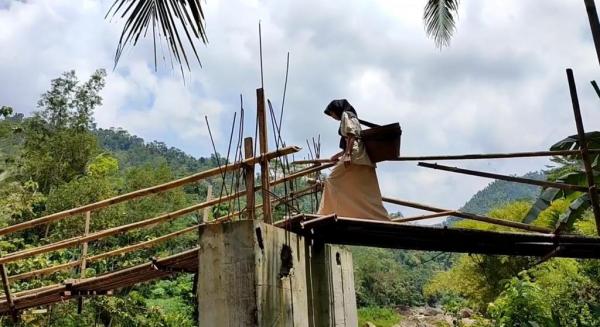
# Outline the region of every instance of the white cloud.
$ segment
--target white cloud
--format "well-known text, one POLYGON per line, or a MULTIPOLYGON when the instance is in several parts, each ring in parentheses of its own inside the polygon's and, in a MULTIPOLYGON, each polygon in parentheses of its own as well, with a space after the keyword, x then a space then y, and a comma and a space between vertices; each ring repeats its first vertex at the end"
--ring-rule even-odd
MULTIPOLYGON (((574 67, 587 129, 595 129, 600 118, 599 101, 588 82, 598 77, 598 66, 583 4, 577 1, 551 0, 540 2, 514 0, 506 1, 461 1, 457 32, 450 48, 439 51, 425 35, 421 19, 424 2, 411 0, 395 1, 291 1, 210 0, 205 5, 210 44, 198 47, 204 68, 194 67, 183 85, 179 73, 163 66, 154 73, 151 40, 126 51, 117 69, 108 75, 103 107, 97 110, 96 118, 100 127, 122 127, 149 140, 158 139, 197 155, 210 154, 204 115, 208 115, 219 149, 226 149, 231 116, 239 107, 239 93, 244 95, 247 135, 254 126, 255 89, 260 86, 257 23, 262 20, 266 92, 278 109, 281 102, 286 52, 291 51, 291 63, 284 123, 284 135, 290 143, 303 145, 305 139, 321 134, 324 155, 333 152, 337 144, 336 123, 321 115, 323 108, 331 99, 345 97, 351 100, 363 118, 382 123, 400 121, 404 131, 402 153, 408 155, 456 153, 524 151, 546 149, 556 140, 575 132, 564 68, 574 67)), ((38 0, 25 3, 0 1, 0 101, 22 111, 31 111, 40 93, 47 89, 50 79, 69 69, 76 69, 82 79, 98 67, 111 68, 122 21, 105 22, 104 15, 111 1, 38 0)), ((417 168, 414 163, 384 163, 378 168, 383 193, 451 208, 460 207, 474 192, 487 184, 488 180, 417 168)), ((544 159, 521 159, 450 163, 459 166, 508 174, 519 174, 543 168, 544 159)))

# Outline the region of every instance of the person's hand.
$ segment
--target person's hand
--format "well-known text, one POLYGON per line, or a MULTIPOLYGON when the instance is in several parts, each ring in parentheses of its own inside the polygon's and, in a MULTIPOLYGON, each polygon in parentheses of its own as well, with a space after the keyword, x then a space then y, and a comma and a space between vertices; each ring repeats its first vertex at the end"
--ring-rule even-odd
POLYGON ((341 159, 343 162, 345 167, 348 167, 350 165, 352 160, 351 161, 351 156, 348 154, 344 154, 341 159))
POLYGON ((330 159, 331 161, 336 162, 340 159, 341 154, 339 153, 337 153, 333 155, 330 159))

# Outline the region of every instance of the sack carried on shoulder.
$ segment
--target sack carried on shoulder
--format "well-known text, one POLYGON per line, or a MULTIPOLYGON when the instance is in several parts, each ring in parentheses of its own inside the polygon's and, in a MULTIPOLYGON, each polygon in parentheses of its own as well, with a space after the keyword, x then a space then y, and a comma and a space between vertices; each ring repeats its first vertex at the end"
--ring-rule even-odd
MULTIPOLYGON (((361 137, 365 146, 368 156, 372 162, 379 162, 394 159, 399 157, 400 153, 401 136, 402 132, 399 123, 390 124, 381 126, 375 126, 371 128, 363 130, 361 133, 361 137)), ((372 127, 375 124, 371 124, 372 127)))

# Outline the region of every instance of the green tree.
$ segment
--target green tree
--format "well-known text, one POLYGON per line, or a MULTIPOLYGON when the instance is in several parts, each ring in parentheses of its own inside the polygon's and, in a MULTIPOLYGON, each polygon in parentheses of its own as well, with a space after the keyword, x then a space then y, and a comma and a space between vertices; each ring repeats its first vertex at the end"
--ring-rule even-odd
POLYGON ((52 80, 50 90, 43 94, 38 104, 39 109, 32 118, 26 120, 24 130, 24 145, 21 160, 23 179, 31 179, 37 183, 41 192, 48 193, 52 188, 57 186, 85 173, 85 169, 90 159, 100 152, 95 136, 88 130, 93 127, 93 110, 103 102, 99 94, 104 84, 105 71, 100 69, 95 72, 86 83, 80 84, 73 70, 65 73, 60 77, 52 80))
POLYGON ((534 327, 543 326, 552 326, 553 322, 551 318, 551 307, 549 302, 545 300, 545 295, 542 289, 530 280, 528 274, 524 272, 519 274, 519 277, 512 278, 498 298, 494 302, 490 304, 489 309, 491 316, 499 327, 528 326, 534 327))

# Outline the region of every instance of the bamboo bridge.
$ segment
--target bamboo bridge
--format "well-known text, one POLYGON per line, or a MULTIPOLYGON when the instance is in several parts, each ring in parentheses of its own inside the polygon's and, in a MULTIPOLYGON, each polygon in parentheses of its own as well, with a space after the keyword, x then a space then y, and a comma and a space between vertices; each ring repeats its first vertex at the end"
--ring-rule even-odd
MULTIPOLYGON (((85 297, 109 295, 120 289, 184 272, 197 274, 201 265, 200 245, 163 258, 149 258, 146 263, 90 277, 84 276, 86 265, 95 261, 153 247, 186 234, 196 234, 200 243, 205 228, 216 225, 225 226, 240 221, 259 221, 303 238, 312 244, 354 245, 389 248, 521 256, 537 256, 545 260, 551 257, 600 258, 600 238, 566 234, 562 231, 450 209, 386 197, 382 200, 391 204, 409 207, 432 212, 421 216, 397 218, 387 222, 332 215, 320 216, 310 212, 295 211, 278 221, 274 221, 271 207, 292 202, 319 191, 322 185, 318 181, 301 190, 294 190, 293 182, 311 177, 318 179, 322 170, 333 167, 335 163, 317 158, 293 162, 287 173, 277 178, 271 178, 270 161, 282 162, 300 151, 300 147, 284 146, 276 138, 277 150, 268 151, 266 114, 263 89, 257 89, 257 113, 260 150, 256 155, 251 137, 244 138, 244 158, 170 182, 146 188, 6 227, 0 228, 0 237, 6 238, 12 234, 67 219, 80 219, 85 227, 82 235, 39 246, 11 252, 0 257, 0 271, 4 293, 0 300, 0 315, 11 315, 16 319, 21 311, 73 299, 78 300, 80 311, 85 297), (157 194, 214 177, 224 176, 228 173, 241 174, 243 182, 236 190, 185 208, 111 228, 94 231, 90 231, 90 221, 95 213, 111 206, 157 194), (204 220, 192 226, 149 240, 88 256, 88 248, 96 242, 112 236, 171 222, 181 217, 243 197, 246 205, 242 210, 211 220, 204 220), (76 260, 18 274, 9 274, 11 265, 22 260, 64 249, 81 247, 81 256, 76 260), (416 221, 447 216, 459 217, 507 227, 510 231, 500 232, 415 225, 416 221), (79 270, 80 277, 15 293, 10 285, 23 280, 44 281, 46 277, 57 272, 79 270), (287 192, 279 197, 270 190, 279 185, 286 186, 287 192), (260 165, 260 179, 255 178, 255 165, 260 165), (261 194, 261 201, 256 201, 256 194, 261 194)), ((567 71, 578 133, 582 145, 580 150, 460 155, 456 156, 400 157, 395 161, 419 161, 421 166, 459 173, 547 187, 589 192, 597 225, 600 226, 600 209, 590 163, 590 153, 597 154, 600 150, 587 148, 572 71, 567 71), (581 186, 541 181, 430 164, 425 161, 460 160, 472 160, 555 156, 579 156, 585 164, 589 185, 581 186)), ((281 130, 275 123, 274 130, 281 130)))

